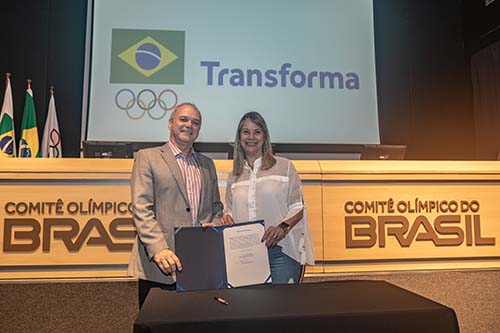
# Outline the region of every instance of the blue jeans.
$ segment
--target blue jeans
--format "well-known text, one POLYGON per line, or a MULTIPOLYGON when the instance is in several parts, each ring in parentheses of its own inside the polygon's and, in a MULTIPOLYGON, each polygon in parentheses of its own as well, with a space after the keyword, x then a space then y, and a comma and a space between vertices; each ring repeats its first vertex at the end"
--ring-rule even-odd
POLYGON ((268 254, 271 272, 272 282, 273 284, 277 284, 298 283, 300 278, 302 268, 300 264, 289 256, 282 252, 282 248, 279 246, 275 246, 268 249, 268 254))

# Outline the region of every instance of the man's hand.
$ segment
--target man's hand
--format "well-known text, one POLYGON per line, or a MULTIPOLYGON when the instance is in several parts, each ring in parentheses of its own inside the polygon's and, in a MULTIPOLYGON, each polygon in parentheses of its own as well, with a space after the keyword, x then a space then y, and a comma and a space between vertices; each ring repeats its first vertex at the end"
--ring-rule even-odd
POLYGON ((231 215, 227 214, 225 214, 216 222, 210 222, 204 223, 203 222, 202 227, 210 227, 225 226, 225 225, 229 226, 234 225, 234 221, 231 215))
POLYGON ((172 250, 164 249, 154 255, 153 259, 162 271, 166 274, 171 274, 177 270, 181 271, 182 267, 181 263, 179 259, 172 250))

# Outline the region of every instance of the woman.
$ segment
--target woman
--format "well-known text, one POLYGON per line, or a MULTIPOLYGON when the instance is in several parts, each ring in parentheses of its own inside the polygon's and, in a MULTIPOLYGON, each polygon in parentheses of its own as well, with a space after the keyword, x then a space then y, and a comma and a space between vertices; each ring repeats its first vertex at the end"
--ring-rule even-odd
POLYGON ((256 112, 248 112, 242 118, 238 126, 235 141, 233 169, 232 173, 228 180, 226 192, 226 213, 222 219, 222 224, 227 224, 264 219, 266 229, 262 240, 267 246, 273 283, 299 283, 303 273, 303 265, 308 264, 314 265, 314 255, 308 226, 305 217, 301 182, 292 163, 285 158, 273 156, 268 128, 262 116, 256 112))

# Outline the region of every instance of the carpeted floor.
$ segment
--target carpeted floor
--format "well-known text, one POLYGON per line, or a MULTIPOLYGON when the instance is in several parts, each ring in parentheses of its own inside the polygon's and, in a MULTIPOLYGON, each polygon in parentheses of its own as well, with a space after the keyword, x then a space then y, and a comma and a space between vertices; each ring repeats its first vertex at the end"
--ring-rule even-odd
POLYGON ((0 319, 2 332, 131 332, 138 311, 137 298, 137 282, 85 282, 55 283, 0 283, 0 319))

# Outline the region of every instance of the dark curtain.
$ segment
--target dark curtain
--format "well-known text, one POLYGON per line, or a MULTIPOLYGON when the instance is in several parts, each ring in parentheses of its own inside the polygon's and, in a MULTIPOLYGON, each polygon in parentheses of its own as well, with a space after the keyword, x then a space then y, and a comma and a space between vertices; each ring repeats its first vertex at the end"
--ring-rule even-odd
POLYGON ((498 41, 474 54, 471 60, 475 124, 476 136, 476 149, 479 159, 497 159, 500 145, 500 41, 498 41))
POLYGON ((55 98, 59 127, 61 131, 63 153, 63 157, 80 157, 80 135, 81 129, 86 20, 87 0, 17 0, 4 2, 0 11, 0 41, 2 48, 0 55, 0 101, 2 101, 5 88, 5 72, 10 72, 14 107, 14 119, 17 143, 19 139, 26 92, 26 79, 31 79, 40 143, 48 109, 49 91, 50 86, 55 86, 55 98))

